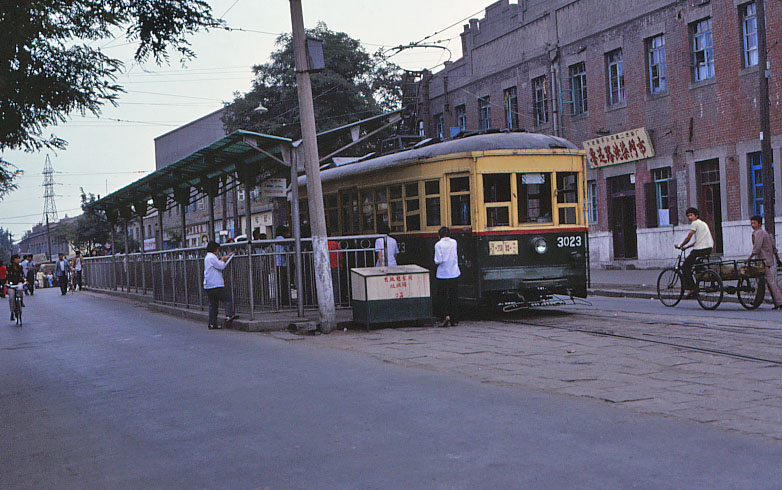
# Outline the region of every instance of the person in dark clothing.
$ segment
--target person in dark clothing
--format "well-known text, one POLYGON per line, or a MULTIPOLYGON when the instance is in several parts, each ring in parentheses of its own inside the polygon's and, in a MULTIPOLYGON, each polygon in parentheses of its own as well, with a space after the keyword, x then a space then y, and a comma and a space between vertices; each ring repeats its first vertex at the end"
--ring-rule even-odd
POLYGON ((35 285, 35 279, 37 272, 37 264, 34 262, 32 254, 29 254, 27 259, 28 261, 26 278, 27 280, 27 288, 30 295, 34 295, 35 285))
POLYGON ((63 253, 58 253, 58 260, 55 264, 55 277, 57 278, 57 282, 60 288, 62 296, 67 294, 68 280, 68 275, 70 271, 70 265, 69 261, 65 259, 63 253))
POLYGON ((9 286, 16 286, 15 285, 24 283, 24 273, 19 261, 19 255, 15 254, 11 256, 11 260, 7 269, 7 279, 9 287, 8 289, 9 306, 11 314, 11 321, 15 320, 14 308, 15 296, 16 294, 20 294, 22 298, 22 306, 24 306, 22 291, 9 286))

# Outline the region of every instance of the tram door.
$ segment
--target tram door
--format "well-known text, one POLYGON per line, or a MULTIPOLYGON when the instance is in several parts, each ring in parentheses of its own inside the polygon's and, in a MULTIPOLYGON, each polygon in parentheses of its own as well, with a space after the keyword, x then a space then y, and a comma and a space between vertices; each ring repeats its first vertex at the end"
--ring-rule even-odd
POLYGON ((697 163, 696 167, 698 176, 698 207, 700 214, 700 218, 707 223, 712 233, 715 245, 714 253, 723 253, 722 226, 719 160, 715 159, 697 163))
POLYGON ((637 258, 637 232, 635 190, 634 184, 630 183, 630 175, 623 175, 608 179, 608 187, 610 195, 609 214, 609 227, 613 232, 614 258, 637 258))

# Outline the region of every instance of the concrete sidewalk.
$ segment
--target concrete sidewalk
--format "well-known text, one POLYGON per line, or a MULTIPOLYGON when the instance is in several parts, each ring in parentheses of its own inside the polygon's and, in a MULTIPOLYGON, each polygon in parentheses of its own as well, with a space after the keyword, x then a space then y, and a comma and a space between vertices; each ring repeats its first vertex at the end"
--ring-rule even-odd
POLYGON ((590 295, 621 297, 630 297, 645 298, 656 297, 656 287, 657 279, 662 269, 641 269, 637 270, 621 269, 616 270, 596 269, 590 269, 590 278, 591 281, 589 291, 590 295))

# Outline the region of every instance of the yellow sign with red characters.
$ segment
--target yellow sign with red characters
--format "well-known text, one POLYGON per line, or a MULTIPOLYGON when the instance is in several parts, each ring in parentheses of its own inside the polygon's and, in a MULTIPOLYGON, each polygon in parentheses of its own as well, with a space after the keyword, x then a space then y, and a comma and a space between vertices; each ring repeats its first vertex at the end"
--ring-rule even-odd
POLYGON ((639 160, 655 156, 655 152, 645 127, 631 130, 584 141, 583 145, 591 168, 597 168, 639 160))

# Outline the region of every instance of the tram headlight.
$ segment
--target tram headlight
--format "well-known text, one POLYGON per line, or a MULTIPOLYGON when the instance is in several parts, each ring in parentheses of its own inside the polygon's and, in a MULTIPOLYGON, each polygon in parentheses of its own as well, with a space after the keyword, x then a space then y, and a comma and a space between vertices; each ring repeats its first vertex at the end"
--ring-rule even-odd
POLYGON ((547 250, 547 243, 544 238, 538 237, 533 240, 533 247, 535 251, 539 254, 544 254, 547 250))

